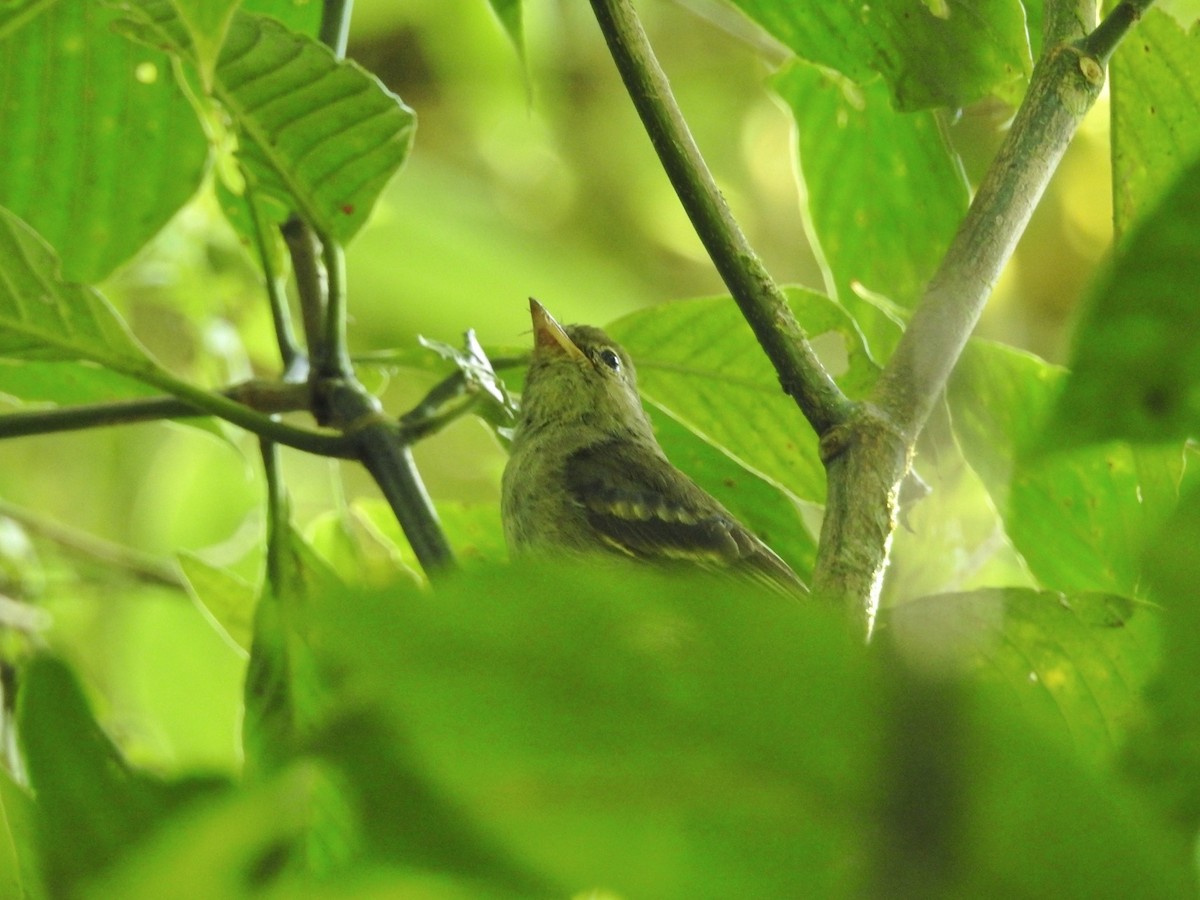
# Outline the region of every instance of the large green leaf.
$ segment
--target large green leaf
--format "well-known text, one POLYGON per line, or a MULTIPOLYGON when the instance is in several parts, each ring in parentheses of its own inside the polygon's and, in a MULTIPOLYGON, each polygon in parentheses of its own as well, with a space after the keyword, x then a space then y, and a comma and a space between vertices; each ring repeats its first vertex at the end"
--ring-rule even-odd
MULTIPOLYGON (((896 896, 897 880, 921 879, 927 889, 900 896, 1185 896, 1190 866, 1170 863, 1154 824, 1115 785, 1074 759, 1060 738, 1019 715, 1007 690, 944 673, 933 681, 871 655, 815 610, 719 580, 663 577, 643 568, 546 566, 479 569, 442 584, 433 597, 412 591, 341 596, 316 618, 319 653, 345 695, 380 710, 407 735, 417 775, 513 857, 570 893, 598 888, 626 896, 896 896)), ((432 818, 424 840, 435 845, 447 826, 432 818)))
POLYGON ((947 143, 934 112, 898 113, 891 107, 883 84, 856 85, 841 76, 801 63, 794 63, 777 76, 773 85, 791 109, 797 124, 799 160, 811 224, 840 299, 851 295, 855 281, 908 307, 915 304, 951 239, 968 203, 968 186, 959 161, 947 143))
MULTIPOLYGON (((344 242, 363 225, 383 187, 405 160, 412 142, 415 115, 374 77, 351 61, 337 60, 329 49, 315 40, 290 31, 272 18, 238 13, 231 23, 215 73, 214 92, 231 115, 239 137, 239 156, 259 190, 298 211, 321 232, 344 242)), ((138 0, 144 20, 139 30, 142 39, 165 44, 194 59, 188 38, 168 0, 138 0)))
POLYGON ((880 3, 865 3, 854 0, 828 0, 820 4, 797 3, 792 0, 733 0, 734 4, 803 59, 834 69, 862 85, 881 74, 899 109, 909 110, 940 106, 959 107, 996 91, 1011 96, 1022 85, 1032 68, 1022 6, 1018 0, 891 0, 880 3))
POLYGON ((1100 769, 1112 763, 1140 709, 1141 693, 1158 665, 1161 624, 1158 608, 1109 595, 1065 594, 1019 589, 987 589, 964 593, 939 595, 908 602, 884 614, 879 635, 915 662, 942 671, 969 670, 1005 690, 1013 705, 1048 736, 1057 733, 1067 746, 1100 769))
MULTIPOLYGON (((731 298, 723 297, 666 304, 630 315, 609 326, 610 334, 628 349, 636 365, 640 392, 650 404, 663 410, 748 471, 804 500, 823 502, 825 489, 824 469, 819 460, 816 438, 793 402, 780 388, 778 377, 731 298)), ((813 292, 792 288, 787 294, 798 319, 827 357, 830 369, 851 396, 862 396, 877 371, 852 320, 834 301, 813 292)))
POLYGON ((1200 106, 1200 27, 1186 33, 1165 11, 1151 8, 1115 52, 1110 69, 1111 117, 1114 199, 1114 222, 1118 235, 1128 229, 1139 216, 1151 208, 1188 163, 1200 156, 1200 118, 1194 113, 1200 106))
POLYGON ((1076 332, 1071 364, 1073 371, 1064 388, 1048 440, 1056 444, 1074 444, 1118 438, 1146 442, 1200 435, 1200 305, 1196 301, 1196 287, 1200 282, 1200 255, 1197 251, 1197 236, 1200 232, 1200 161, 1198 157, 1124 241, 1112 270, 1097 286, 1076 332))
POLYGON ((89 282, 100 280, 142 247, 197 189, 207 167, 208 149, 194 111, 176 84, 169 57, 157 48, 133 45, 112 31, 117 12, 99 0, 48 3, 38 16, 22 20, 0 44, 0 110, 4 110, 4 138, 0 145, 0 202, 27 220, 58 250, 69 278, 89 282))
POLYGON ((951 380, 948 392, 955 431, 968 461, 981 477, 1004 520, 1008 535, 1043 587, 1066 592, 1100 592, 1140 598, 1144 590, 1140 556, 1146 543, 1173 509, 1183 466, 1181 447, 1133 447, 1112 443, 1052 453, 1035 453, 1066 372, 1032 356, 997 344, 976 341, 968 346, 951 380))

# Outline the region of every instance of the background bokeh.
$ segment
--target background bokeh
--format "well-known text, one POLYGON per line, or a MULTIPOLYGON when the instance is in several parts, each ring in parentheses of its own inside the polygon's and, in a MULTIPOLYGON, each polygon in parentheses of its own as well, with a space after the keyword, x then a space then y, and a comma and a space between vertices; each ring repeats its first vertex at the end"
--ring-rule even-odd
MULTIPOLYGON (((519 59, 483 0, 357 0, 349 53, 417 111, 419 123, 414 153, 349 251, 350 337, 356 352, 414 347, 418 334, 454 344, 471 327, 488 348, 521 348, 528 339, 527 296, 536 295, 563 321, 607 322, 643 306, 724 291, 676 200, 624 93, 586 4, 568 0, 526 3, 526 59, 519 59)), ((170 561, 183 550, 254 580, 261 564, 262 489, 256 445, 231 431, 224 437, 176 423, 16 440, 0 444, 0 509, 22 528, 0 534, 1 558, 36 558, 20 568, 24 594, 40 598, 57 623, 51 638, 85 671, 107 721, 122 733, 122 743, 149 764, 234 767, 241 658, 219 639, 185 595, 171 585, 170 561), (106 556, 120 566, 82 564, 106 556)), ((713 1, 641 3, 644 20, 695 134, 748 236, 778 280, 821 288, 824 278, 805 235, 794 171, 790 117, 768 90, 770 47, 754 28, 713 1)), ((254 266, 204 193, 145 252, 102 287, 152 351, 168 365, 210 385, 277 370, 277 361, 254 266)), ((1067 352, 1073 310, 1112 239, 1105 98, 1082 127, 983 319, 980 332, 1060 362, 1067 352)), ((465 419, 416 449, 418 461, 436 502, 493 506, 505 457, 483 425, 465 419)), ((288 452, 284 461, 300 528, 342 527, 336 515, 354 498, 375 495, 372 483, 351 467, 288 452)), ((1011 108, 990 101, 959 112, 948 128, 974 181, 1002 138, 1011 108)), ((371 372, 390 412, 401 413, 431 385, 431 374, 398 368, 371 372)))

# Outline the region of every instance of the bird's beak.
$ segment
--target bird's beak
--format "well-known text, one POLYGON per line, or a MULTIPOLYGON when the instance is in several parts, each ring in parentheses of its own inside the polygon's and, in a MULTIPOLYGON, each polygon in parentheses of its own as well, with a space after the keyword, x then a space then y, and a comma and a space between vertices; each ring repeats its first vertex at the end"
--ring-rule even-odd
POLYGON ((535 353, 546 353, 561 354, 578 361, 586 361, 587 357, 583 353, 551 315, 537 300, 530 297, 530 309, 534 335, 534 343, 535 353))

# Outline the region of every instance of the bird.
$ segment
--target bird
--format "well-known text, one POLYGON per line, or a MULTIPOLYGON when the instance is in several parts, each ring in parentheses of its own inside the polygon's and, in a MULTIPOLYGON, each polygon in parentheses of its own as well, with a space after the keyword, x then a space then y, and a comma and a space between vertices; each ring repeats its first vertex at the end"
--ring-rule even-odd
POLYGON ((657 440, 639 396, 634 364, 628 353, 599 328, 586 325, 560 325, 537 299, 529 298, 534 347, 521 400, 521 410, 501 484, 501 518, 511 555, 562 555, 613 554, 664 565, 690 564, 747 576, 787 595, 805 595, 808 589, 788 565, 719 502, 669 461, 657 440))

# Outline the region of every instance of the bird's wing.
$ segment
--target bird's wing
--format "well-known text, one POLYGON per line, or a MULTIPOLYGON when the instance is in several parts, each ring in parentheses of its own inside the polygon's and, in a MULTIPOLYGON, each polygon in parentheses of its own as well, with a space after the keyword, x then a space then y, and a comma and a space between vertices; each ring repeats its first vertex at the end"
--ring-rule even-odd
POLYGON ((806 592, 803 584, 781 559, 708 494, 659 455, 622 453, 609 443, 583 449, 569 458, 566 467, 567 489, 586 512, 588 521, 601 539, 613 549, 635 557, 653 560, 685 560, 710 567, 737 569, 791 593, 806 592))

